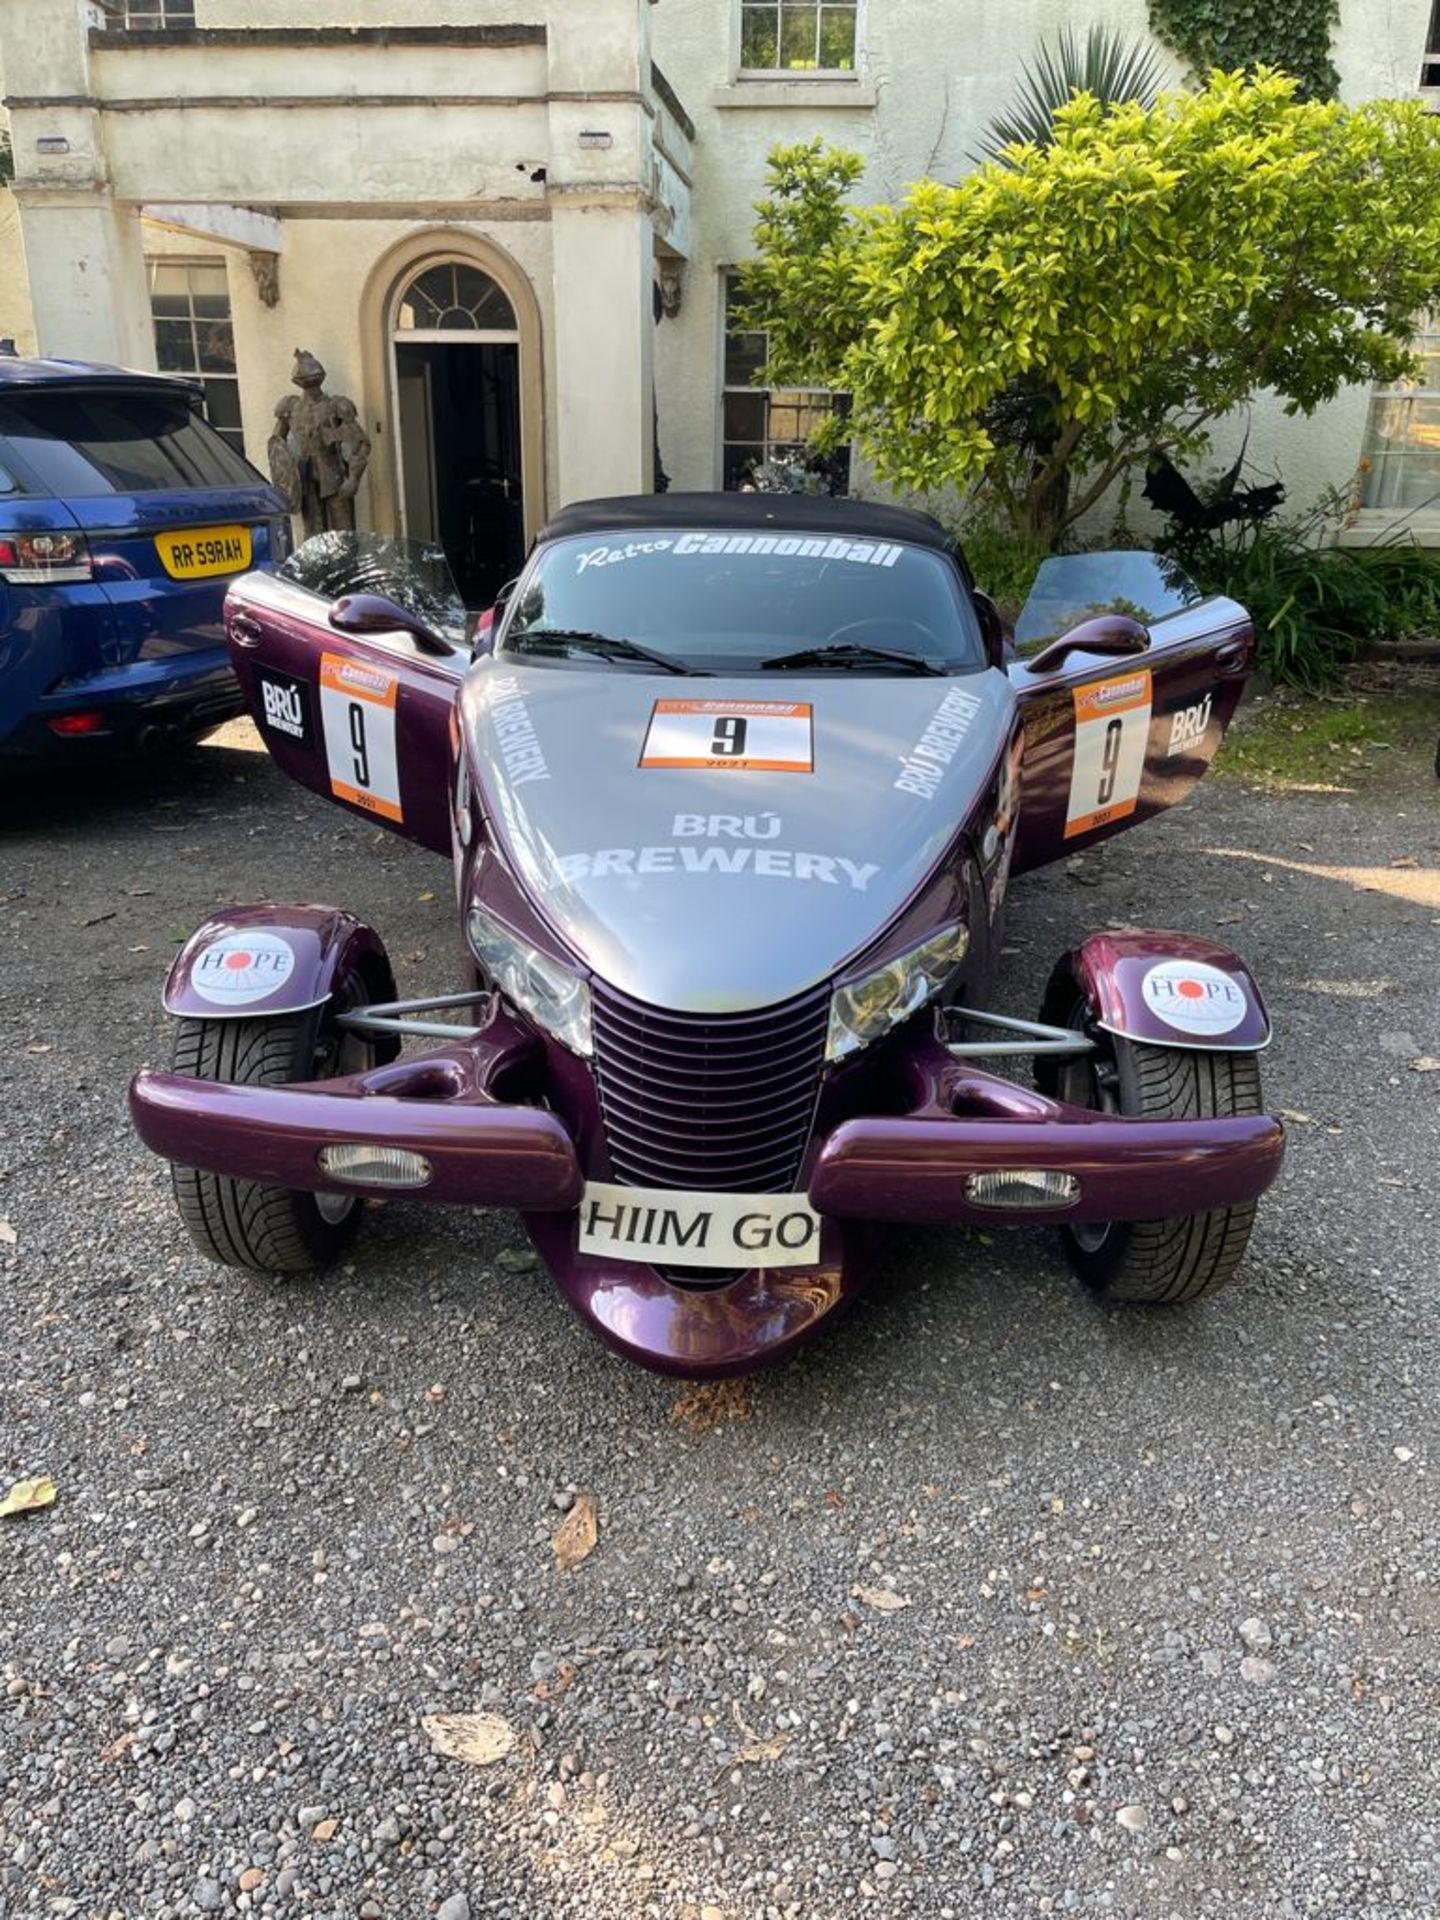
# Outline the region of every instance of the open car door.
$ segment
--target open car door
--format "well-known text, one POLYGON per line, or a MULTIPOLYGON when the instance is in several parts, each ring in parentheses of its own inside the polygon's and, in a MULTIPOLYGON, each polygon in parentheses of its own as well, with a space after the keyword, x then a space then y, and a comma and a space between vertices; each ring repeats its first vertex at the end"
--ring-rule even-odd
POLYGON ((311 538, 274 572, 246 574, 226 596, 225 619, 230 655, 252 716, 276 765, 301 784, 441 854, 451 851, 452 710, 470 659, 468 616, 439 547, 374 534, 328 533, 311 538))
POLYGON ((1207 769, 1236 709, 1253 659, 1253 629, 1244 608, 1226 598, 1203 596, 1173 562, 1147 551, 1123 550, 1054 557, 1043 562, 1015 630, 1016 658, 1009 668, 1024 722, 1022 793, 1014 866, 1020 872, 1080 850, 1184 800, 1207 769))

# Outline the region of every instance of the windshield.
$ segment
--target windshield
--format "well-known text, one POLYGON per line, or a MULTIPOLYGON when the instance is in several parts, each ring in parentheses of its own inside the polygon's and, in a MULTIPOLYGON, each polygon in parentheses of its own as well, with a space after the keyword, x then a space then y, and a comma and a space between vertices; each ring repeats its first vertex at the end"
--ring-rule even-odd
POLYGON ((442 548, 435 544, 373 533, 336 531, 317 535, 306 541, 276 569, 278 575, 330 602, 349 594, 368 593, 383 596, 425 624, 434 634, 460 648, 468 643, 468 616, 442 548))
POLYGON ((55 497, 85 498, 175 489, 253 487, 261 483, 257 472, 209 426, 184 394, 146 391, 40 391, 6 394, 0 401, 0 435, 15 460, 55 497))
MULTIPOLYGON (((886 671, 885 660, 856 658, 876 648, 915 656, 944 668, 980 670, 986 663, 978 625, 953 566, 936 551, 883 540, 657 528, 607 536, 579 536, 544 544, 533 558, 510 607, 501 644, 505 650, 540 652, 540 635, 567 633, 630 641, 700 670, 743 672, 813 649, 840 648, 834 664, 886 671)), ((623 655, 591 652, 575 664, 626 666, 623 655)))

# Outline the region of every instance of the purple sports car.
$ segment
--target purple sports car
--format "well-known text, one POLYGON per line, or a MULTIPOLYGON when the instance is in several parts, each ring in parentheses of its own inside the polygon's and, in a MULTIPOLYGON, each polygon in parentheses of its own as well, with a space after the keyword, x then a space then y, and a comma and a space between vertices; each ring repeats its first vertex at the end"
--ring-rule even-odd
POLYGON ((496 609, 467 617, 438 552, 366 535, 325 535, 230 590, 226 623, 236 672, 275 762, 300 783, 452 860, 465 966, 457 991, 400 1001, 379 934, 342 908, 268 903, 234 909, 199 929, 171 969, 164 1005, 180 1022, 173 1071, 138 1074, 130 1098, 142 1139, 172 1162, 179 1209, 201 1249, 222 1262, 267 1271, 323 1267, 349 1244, 369 1196, 516 1208, 560 1288, 605 1341, 643 1364, 693 1377, 754 1368, 812 1332, 861 1284, 879 1223, 1055 1224, 1078 1275, 1108 1301, 1187 1302, 1228 1282, 1242 1261, 1256 1201, 1280 1170, 1284 1130, 1261 1106, 1258 1057, 1270 1034, 1259 992, 1242 960, 1213 942, 1172 932, 1099 932, 1058 959, 1036 1019, 991 1008, 1009 876, 1090 846, 1188 795, 1215 752, 1251 667, 1252 629, 1239 605, 1199 595, 1167 562, 1134 551, 1047 561, 1010 643, 952 539, 930 518, 886 506, 800 497, 673 495, 584 503, 556 517, 496 609), (1032 1058, 1033 1086, 1001 1070, 1032 1058))

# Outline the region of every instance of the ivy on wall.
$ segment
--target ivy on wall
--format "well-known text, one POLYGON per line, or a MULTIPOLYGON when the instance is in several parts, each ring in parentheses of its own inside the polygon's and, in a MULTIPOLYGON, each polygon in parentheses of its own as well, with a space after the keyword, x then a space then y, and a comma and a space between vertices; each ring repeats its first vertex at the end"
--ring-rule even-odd
POLYGON ((1339 0, 1148 0, 1152 31, 1202 75, 1216 66, 1229 70, 1263 65, 1281 69, 1298 79, 1302 98, 1334 98, 1340 80, 1331 56, 1331 39, 1339 18, 1339 0))

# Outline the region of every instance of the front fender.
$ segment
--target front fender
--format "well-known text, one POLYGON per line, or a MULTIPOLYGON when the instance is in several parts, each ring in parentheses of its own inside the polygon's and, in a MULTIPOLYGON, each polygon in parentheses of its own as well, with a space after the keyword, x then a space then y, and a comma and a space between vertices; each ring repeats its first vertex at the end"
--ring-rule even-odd
POLYGON ((1253 1053, 1268 1045, 1272 1031, 1260 992, 1246 964, 1227 947, 1198 937, 1174 932, 1111 931, 1093 934, 1058 962, 1045 997, 1046 1018, 1064 1022, 1077 985, 1108 1031, 1148 1045, 1253 1053))
POLYGON ((231 909, 201 926, 172 963, 162 999, 167 1014, 208 1019, 265 1017, 301 1011, 323 1004, 339 979, 356 970, 363 975, 368 997, 380 1001, 394 998, 393 974, 385 947, 373 929, 349 913, 326 905, 262 904, 231 909))

